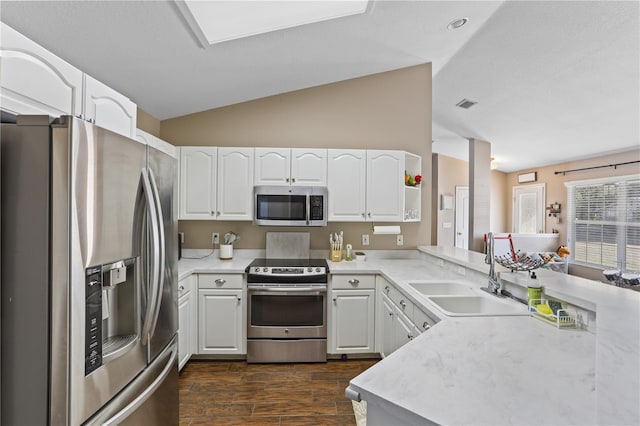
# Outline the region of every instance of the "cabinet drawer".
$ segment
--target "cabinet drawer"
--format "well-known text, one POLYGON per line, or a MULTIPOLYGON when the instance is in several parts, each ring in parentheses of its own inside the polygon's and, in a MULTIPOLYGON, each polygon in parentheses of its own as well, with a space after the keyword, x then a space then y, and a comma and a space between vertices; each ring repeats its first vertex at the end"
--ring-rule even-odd
POLYGON ((332 275, 331 284, 333 289, 375 289, 375 275, 332 275))
POLYGON ((414 306, 413 318, 412 319, 415 325, 421 333, 427 331, 432 325, 436 324, 436 320, 435 320, 429 316, 420 309, 414 306))
POLYGON ((243 274, 198 274, 198 288, 202 289, 205 288, 219 289, 223 288, 230 289, 241 289, 243 285, 243 274))
POLYGON ((402 312, 410 319, 413 317, 414 304, 403 294, 395 287, 393 285, 387 284, 389 287, 389 292, 386 291, 386 284, 385 287, 385 292, 393 302, 399 309, 402 312))
POLYGON ((196 276, 195 275, 191 275, 179 281, 178 286, 178 297, 180 298, 190 293, 195 287, 196 276))

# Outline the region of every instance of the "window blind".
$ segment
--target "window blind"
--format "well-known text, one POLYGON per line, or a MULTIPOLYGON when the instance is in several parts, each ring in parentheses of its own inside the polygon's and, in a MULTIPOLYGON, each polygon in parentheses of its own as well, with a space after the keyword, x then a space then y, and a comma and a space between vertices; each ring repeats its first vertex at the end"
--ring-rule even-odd
POLYGON ((606 268, 615 268, 623 270, 640 270, 640 175, 634 175, 589 181, 567 182, 568 222, 568 241, 572 254, 573 261, 589 265, 606 268))

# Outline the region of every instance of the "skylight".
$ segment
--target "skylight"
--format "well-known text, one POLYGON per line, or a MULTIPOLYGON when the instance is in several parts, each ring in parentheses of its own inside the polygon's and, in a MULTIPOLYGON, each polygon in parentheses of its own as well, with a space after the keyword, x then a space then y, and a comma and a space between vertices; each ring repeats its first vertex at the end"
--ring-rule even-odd
POLYGON ((184 2, 193 18, 191 25, 196 25, 200 28, 193 28, 201 43, 205 41, 209 44, 213 44, 240 38, 341 17, 362 13, 366 11, 368 0, 285 0, 281 1, 267 0, 239 0, 231 1, 219 0, 211 1, 185 0, 184 2))

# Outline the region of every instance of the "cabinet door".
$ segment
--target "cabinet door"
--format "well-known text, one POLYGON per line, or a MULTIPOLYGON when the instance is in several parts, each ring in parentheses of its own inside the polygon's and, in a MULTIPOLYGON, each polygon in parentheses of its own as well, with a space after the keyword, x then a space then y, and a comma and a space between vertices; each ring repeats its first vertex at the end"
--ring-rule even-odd
POLYGON ((332 290, 332 327, 333 344, 331 349, 332 353, 374 353, 374 343, 375 317, 374 313, 375 301, 375 290, 332 290))
POLYGON ((328 221, 353 222, 365 221, 366 197, 366 150, 349 150, 329 149, 328 154, 327 181, 329 201, 328 206, 328 221))
POLYGON ((5 24, 0 22, 0 103, 3 109, 14 114, 42 114, 56 117, 62 115, 79 115, 82 111, 82 104, 83 76, 82 72, 5 24))
POLYGON ((403 151, 376 150, 367 150, 367 188, 366 192, 367 220, 401 222, 404 218, 404 168, 405 160, 403 151))
POLYGON ((216 170, 217 148, 213 147, 182 147, 180 151, 180 219, 215 219, 216 207, 216 170))
POLYGON ((391 354, 395 349, 394 326, 394 317, 395 315, 394 306, 391 300, 387 296, 383 295, 381 305, 382 310, 381 314, 382 318, 381 325, 382 323, 382 336, 381 355, 385 357, 391 354))
POLYGON ((109 87, 86 74, 84 76, 84 105, 83 110, 84 118, 93 122, 99 126, 129 137, 135 138, 136 132, 137 110, 136 105, 126 97, 109 87))
POLYGON ((256 185, 290 185, 290 148, 255 148, 255 167, 254 171, 255 175, 254 181, 256 185))
POLYGON ((327 186, 327 149, 305 149, 291 148, 291 184, 298 186, 327 186))
POLYGON ((199 348, 198 354, 241 354, 245 352, 244 345, 244 323, 242 304, 242 290, 206 290, 199 290, 198 320, 199 348))
POLYGON ((394 323, 393 327, 394 331, 394 350, 399 348, 410 341, 415 337, 415 333, 414 326, 407 316, 406 316, 395 307, 394 315, 394 323))
POLYGON ((253 196, 254 148, 237 148, 219 147, 217 163, 217 210, 219 214, 215 215, 218 220, 244 220, 249 221, 253 219, 253 196))
POLYGON ((178 305, 178 319, 179 323, 178 336, 178 358, 179 362, 178 367, 180 371, 192 355, 192 332, 193 328, 192 319, 192 293, 190 292, 179 298, 178 305))

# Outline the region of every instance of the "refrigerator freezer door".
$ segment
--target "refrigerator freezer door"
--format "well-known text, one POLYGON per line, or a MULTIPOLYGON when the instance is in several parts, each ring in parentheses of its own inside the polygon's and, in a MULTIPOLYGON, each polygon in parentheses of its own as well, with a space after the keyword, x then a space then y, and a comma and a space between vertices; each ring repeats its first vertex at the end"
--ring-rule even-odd
POLYGON ((143 373, 87 423, 87 425, 102 425, 106 426, 115 425, 130 426, 149 425, 177 425, 179 421, 178 398, 177 340, 174 339, 158 356, 143 373))
POLYGON ((163 233, 165 237, 164 246, 164 267, 163 281, 159 293, 159 303, 156 311, 155 328, 150 332, 149 355, 149 361, 153 360, 166 346, 176 333, 177 327, 177 239, 173 237, 177 234, 177 220, 174 209, 174 182, 177 177, 177 159, 149 145, 148 150, 148 166, 150 170, 150 175, 154 180, 157 191, 163 223, 163 233))

